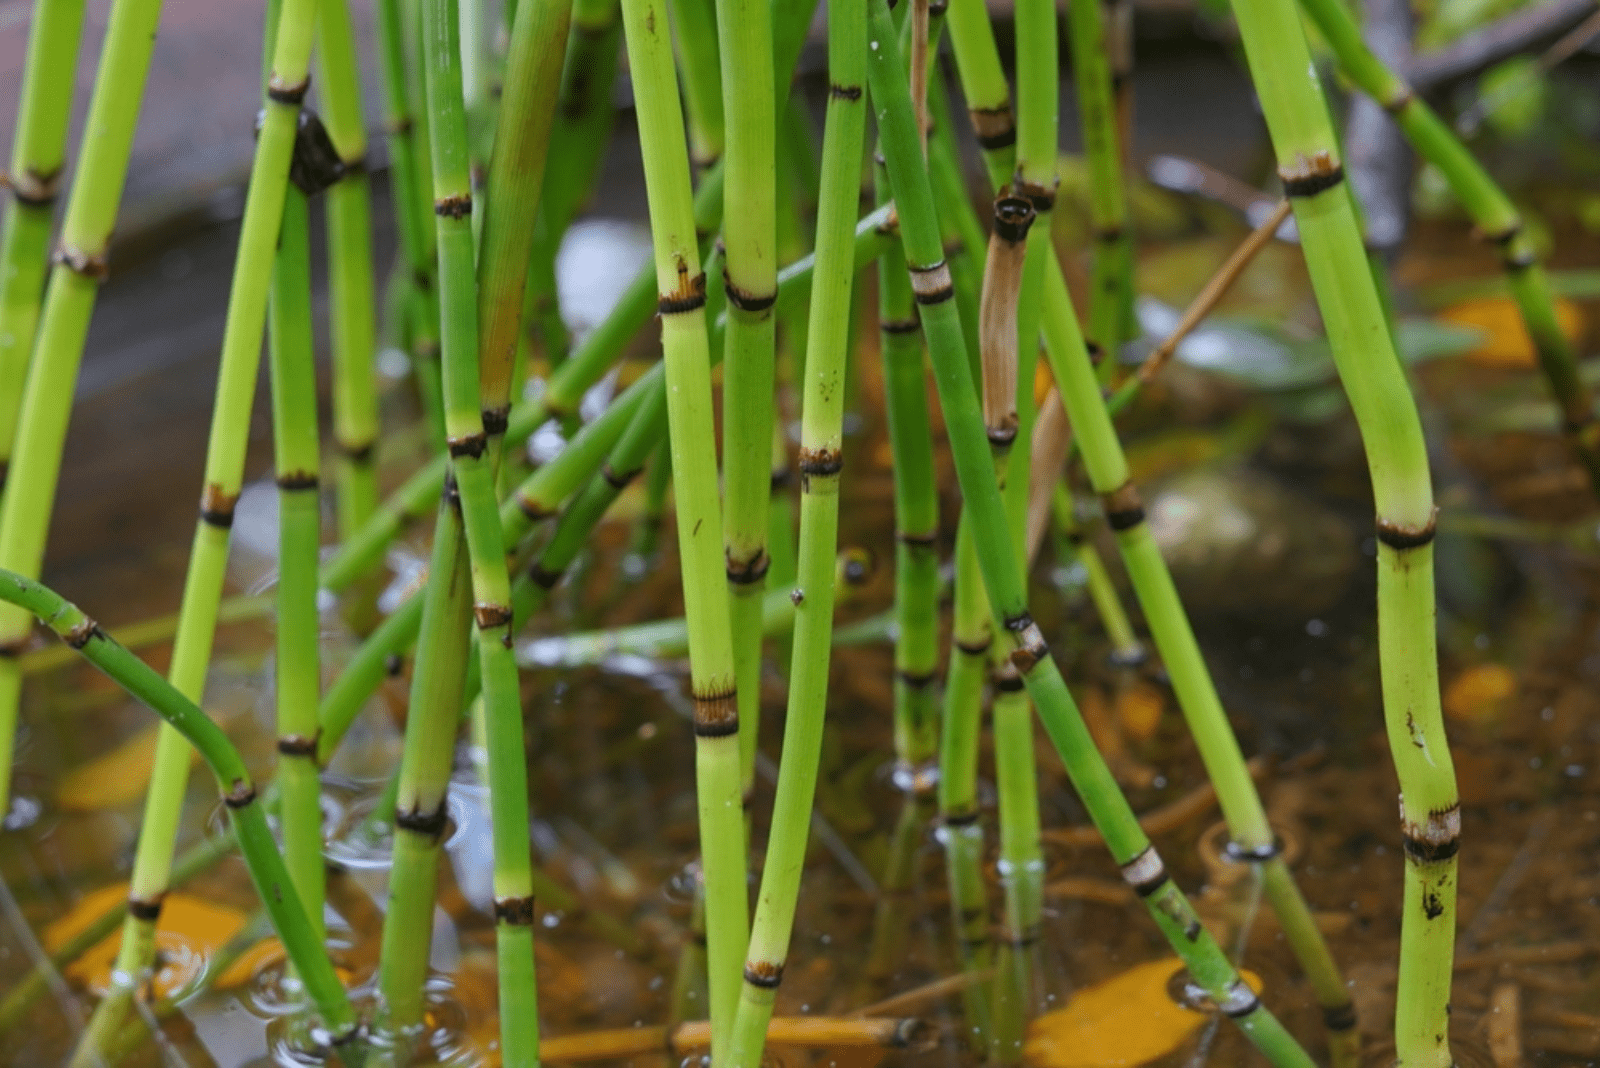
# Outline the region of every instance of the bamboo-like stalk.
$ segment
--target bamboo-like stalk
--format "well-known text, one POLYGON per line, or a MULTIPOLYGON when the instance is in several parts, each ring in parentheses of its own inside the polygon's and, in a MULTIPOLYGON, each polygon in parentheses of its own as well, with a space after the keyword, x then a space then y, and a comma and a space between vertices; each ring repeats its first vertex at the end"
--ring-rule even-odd
POLYGON ((279 502, 279 562, 276 654, 277 725, 284 853, 296 892, 319 942, 323 935, 324 870, 320 779, 317 758, 320 624, 316 583, 320 526, 319 478, 320 472, 312 321, 308 208, 305 193, 293 188, 286 198, 271 295, 269 335, 276 478, 279 502))
POLYGON ((688 140, 691 162, 697 171, 704 171, 721 160, 726 143, 726 121, 722 87, 718 13, 716 0, 671 0, 669 10, 682 79, 682 96, 688 119, 688 140))
MULTIPOLYGON (((26 377, 14 439, 6 433, 10 458, 0 509, 0 565, 29 577, 39 573, 80 359, 98 288, 105 276, 108 245, 122 193, 161 0, 119 0, 112 9, 74 179, 26 377)), ((33 626, 26 614, 0 605, 0 805, 9 805, 14 738, 21 680, 18 658, 33 626)), ((6 381, 20 384, 21 374, 6 381)))
POLYGON ((969 118, 982 150, 992 189, 998 192, 1012 181, 1017 132, 1009 88, 992 35, 987 8, 982 0, 950 0, 947 13, 954 56, 968 107, 969 118))
MULTIPOLYGON (((434 234, 427 211, 431 203, 431 175, 419 162, 419 146, 426 143, 426 113, 416 113, 410 69, 418 80, 422 74, 410 60, 407 0, 379 0, 374 5, 374 29, 378 47, 389 148, 391 199, 395 213, 403 269, 409 272, 411 328, 409 353, 426 423, 433 432, 439 452, 444 448, 442 393, 438 364, 438 312, 434 286, 434 234)), ((340 543, 349 544, 358 536, 358 531, 340 531, 340 543)), ((440 492, 437 485, 423 496, 430 502, 440 492)), ((362 533, 370 529, 370 521, 359 529, 362 533)))
POLYGON ((723 235, 728 322, 724 340, 723 404, 724 528, 725 560, 740 720, 741 769, 753 766, 760 716, 762 641, 760 623, 761 605, 771 561, 767 548, 774 429, 775 327, 774 307, 777 299, 776 203, 776 120, 771 0, 718 0, 716 7, 726 137, 723 235))
POLYGON ((917 295, 962 492, 967 504, 990 603, 1016 647, 1011 656, 1078 790, 1123 872, 1195 979, 1274 1064, 1310 1065, 1309 1058, 1249 989, 1195 915, 1186 898, 1171 879, 1093 744, 1038 628, 1029 615, 1005 510, 984 441, 985 435, 942 252, 930 186, 917 145, 915 122, 886 3, 873 0, 868 70, 914 291, 917 295))
POLYGON ((338 179, 326 190, 326 215, 333 378, 333 438, 338 450, 335 468, 338 531, 341 539, 357 531, 377 506, 376 451, 380 431, 375 376, 376 330, 370 192, 365 165, 366 137, 355 36, 347 0, 318 0, 317 11, 318 53, 323 119, 342 168, 338 179))
POLYGON ((1018 306, 1028 234, 1036 216, 1032 203, 1024 197, 1003 195, 995 200, 993 223, 983 275, 983 286, 979 317, 979 328, 983 414, 991 447, 996 457, 997 470, 1003 484, 1011 448, 1018 434, 1018 306))
MULTIPOLYGON (((509 580, 494 480, 517 333, 515 318, 499 349, 478 349, 483 327, 476 286, 472 199, 457 12, 455 0, 424 0, 423 28, 439 270, 445 419, 451 469, 459 488, 462 520, 469 552, 473 606, 483 690, 493 849, 502 1062, 520 1068, 538 1064, 538 1029, 533 944, 534 903, 532 894, 527 775, 520 689, 511 648, 513 623, 509 580)), ((521 6, 519 26, 555 7, 562 23, 568 6, 561 0, 548 4, 530 2, 521 6)), ((524 102, 528 111, 553 110, 556 84, 551 76, 542 84, 543 98, 529 96, 524 102)), ((527 247, 504 252, 517 260, 509 274, 526 271, 527 247)), ((513 315, 521 311, 521 286, 507 303, 513 315)), ((539 79, 531 69, 522 74, 537 87, 539 79)))
POLYGON ((837 542, 843 418, 854 270, 852 237, 865 141, 866 105, 866 47, 864 0, 840 0, 829 7, 828 36, 830 90, 824 137, 814 279, 808 322, 799 459, 801 506, 795 620, 788 706, 771 829, 736 1017, 725 1063, 730 1068, 753 1068, 761 1062, 766 1031, 788 953, 810 825, 826 704, 833 608, 833 571, 837 542))
MULTIPOLYGON (((1382 302, 1365 256, 1360 230, 1319 85, 1305 74, 1312 62, 1294 4, 1277 0, 1238 0, 1234 5, 1252 75, 1258 86, 1286 193, 1292 202, 1305 256, 1338 368, 1365 441, 1377 515, 1380 664, 1386 723, 1400 787, 1405 878, 1395 1036, 1397 1063, 1408 1068, 1448 1068, 1453 1062, 1449 1046, 1449 1006, 1454 944, 1457 853, 1459 846, 1459 798, 1442 718, 1438 686, 1432 548, 1436 513, 1421 422, 1387 329, 1382 302)), ((1522 247, 1513 231, 1512 247, 1522 247)))
POLYGON ((1128 217, 1123 172, 1124 146, 1120 143, 1113 62, 1115 58, 1106 23, 1101 0, 1068 0, 1069 38, 1082 136, 1090 177, 1090 216, 1095 236, 1087 336, 1107 354, 1106 373, 1115 367, 1117 354, 1134 325, 1134 245, 1128 217))
MULTIPOLYGON (((202 693, 222 590, 234 507, 239 494, 274 258, 293 159, 298 182, 324 189, 337 165, 319 122, 301 122, 301 102, 308 87, 314 10, 311 0, 284 0, 275 31, 265 36, 274 46, 229 300, 202 495, 169 676, 176 690, 196 701, 202 693)), ((114 973, 130 979, 101 1001, 73 1059, 85 1063, 118 1028, 132 992, 131 981, 148 967, 154 950, 154 927, 168 878, 190 760, 187 741, 175 730, 164 726, 160 732, 129 890, 130 908, 114 973)))
POLYGON ((671 53, 661 32, 667 15, 660 0, 624 0, 622 7, 630 73, 634 87, 651 220, 665 368, 682 583, 689 626, 700 837, 707 909, 708 965, 714 1061, 725 1056, 736 994, 738 961, 747 935, 746 869, 735 678, 723 556, 724 545, 714 449, 709 346, 703 313, 706 285, 695 234, 687 150, 671 53))
MULTIPOLYGON (((134 655, 110 639, 100 627, 82 611, 42 585, 9 571, 0 570, 0 599, 29 611, 141 703, 151 708, 198 750, 217 780, 220 795, 261 900, 335 1046, 346 1045, 359 1034, 357 1020, 329 958, 294 890, 294 885, 273 840, 256 788, 240 755, 219 727, 196 705, 134 655)), ((360 1052, 352 1047, 344 1051, 357 1059, 360 1052)))
MULTIPOLYGON (((84 11, 84 0, 35 0, 19 99, 9 179, 10 199, 7 204, 0 243, 0 487, 4 486, 6 469, 10 459, 49 266, 49 242, 54 206, 63 173, 75 69, 84 11)), ((0 811, 10 804, 7 782, 0 778, 0 811)))
POLYGON ((1328 0, 1304 0, 1303 6, 1334 53, 1341 68, 1361 90, 1388 110, 1415 151, 1438 169, 1482 236, 1500 249, 1509 288, 1534 346, 1541 368, 1562 415, 1562 432, 1596 492, 1600 495, 1600 422, 1596 421, 1593 397, 1578 375, 1576 357, 1556 319, 1551 289, 1535 246, 1515 206, 1451 130, 1403 78, 1388 68, 1367 46, 1348 10, 1328 0))

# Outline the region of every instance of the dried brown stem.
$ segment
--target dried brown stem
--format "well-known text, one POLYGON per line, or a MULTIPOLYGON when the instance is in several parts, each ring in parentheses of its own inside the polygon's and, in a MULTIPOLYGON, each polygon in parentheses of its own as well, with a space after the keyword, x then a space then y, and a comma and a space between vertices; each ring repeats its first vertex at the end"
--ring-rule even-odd
POLYGON ((994 227, 989 244, 983 281, 979 320, 979 335, 982 364, 982 392, 983 416, 991 445, 999 454, 1010 448, 1017 432, 1018 321, 1017 313, 1027 234, 1036 214, 1030 200, 1003 192, 994 203, 994 227))

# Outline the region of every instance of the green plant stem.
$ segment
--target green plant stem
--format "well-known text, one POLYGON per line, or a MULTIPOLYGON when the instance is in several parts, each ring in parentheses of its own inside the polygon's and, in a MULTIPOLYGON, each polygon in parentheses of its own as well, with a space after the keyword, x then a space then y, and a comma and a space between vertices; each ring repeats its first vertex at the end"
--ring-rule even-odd
POLYGON ((983 0, 950 0, 946 18, 949 24, 952 46, 972 125, 982 150, 992 190, 999 191, 1012 181, 1017 133, 1009 88, 993 38, 988 12, 983 0))
POLYGON ((1309 1058, 1244 983, 1168 874, 1091 740, 1036 624, 1029 616, 1000 491, 994 477, 947 269, 944 265, 930 187, 918 148, 915 123, 886 4, 873 0, 871 40, 878 46, 869 53, 869 75, 914 291, 918 299, 959 480, 969 514, 992 610, 1016 646, 1012 658, 1079 792, 1119 865, 1192 975, 1274 1064, 1310 1065, 1309 1058))
POLYGON ((705 285, 695 233, 687 150, 671 53, 661 32, 667 14, 659 0, 624 0, 622 10, 649 200, 662 337, 685 614, 689 624, 700 837, 708 926, 708 970, 714 1063, 725 1057, 737 988, 738 961, 747 936, 746 866, 739 756, 739 724, 723 553, 722 517, 718 496, 710 375, 710 354, 704 317, 705 285))
POLYGON ((1119 666, 1133 666, 1143 662, 1146 654, 1106 567, 1078 518, 1074 498, 1064 481, 1057 481, 1052 488, 1052 512, 1066 548, 1059 556, 1062 561, 1073 559, 1083 569, 1085 586, 1112 647, 1111 660, 1119 666))
POLYGON ((770 562, 767 543, 771 490, 774 408, 777 278, 776 221, 776 102, 774 84, 773 31, 770 0, 716 0, 725 136, 724 230, 727 327, 724 336, 723 408, 724 524, 725 561, 740 721, 741 768, 753 766, 760 720, 762 642, 760 617, 770 562))
MULTIPOLYGON (((159 0, 119 0, 112 10, 56 256, 22 393, 15 434, 4 433, 10 458, 0 501, 0 565, 27 576, 39 575, 79 365, 99 285, 105 276, 109 239, 115 223, 161 5, 159 0)), ((0 608, 0 810, 8 810, 21 675, 18 659, 33 624, 24 612, 0 608)), ((36 26, 35 41, 63 64, 51 74, 70 80, 72 63, 56 55, 62 45, 45 46, 44 33, 55 37, 59 27, 36 26)), ((2 390, 21 380, 20 367, 14 378, 6 373, 2 390)), ((34 125, 28 134, 46 138, 46 128, 34 125)))
POLYGON ((688 141, 691 161, 696 171, 704 171, 721 160, 726 141, 717 4, 714 0, 671 0, 670 9, 672 27, 682 75, 684 105, 688 119, 688 141))
POLYGON ((1449 1047, 1449 1007, 1455 927, 1456 856, 1459 846, 1459 798, 1442 718, 1438 686, 1432 548, 1436 514, 1421 423, 1387 328, 1382 302, 1364 253, 1360 230, 1319 85, 1305 74, 1312 62, 1294 4, 1277 0, 1237 0, 1234 7, 1253 77, 1259 87, 1285 190, 1292 202, 1306 260, 1337 366, 1365 442, 1377 513, 1379 654, 1386 722, 1400 786, 1405 877, 1395 1039, 1397 1063, 1405 1068, 1447 1068, 1453 1063, 1449 1047))
MULTIPOLYGON (((75 68, 84 11, 84 0, 35 0, 20 94, 8 185, 10 190, 0 242, 0 488, 10 458, 49 265, 49 242, 54 206, 63 174, 75 68)), ((0 811, 9 804, 9 794, 0 781, 0 811)))
POLYGON ((1070 45, 1082 136, 1090 174, 1090 215, 1095 238, 1087 335, 1107 356, 1106 373, 1115 367, 1117 355, 1133 324, 1134 278, 1134 249, 1124 190, 1123 153, 1119 142, 1112 58, 1101 0, 1069 0, 1070 45))
POLYGON ((308 206, 304 193, 292 188, 286 199, 271 292, 269 335, 276 478, 279 498, 279 561, 276 660, 277 725, 284 853, 295 889, 319 942, 323 935, 324 868, 320 779, 316 756, 320 678, 320 627, 316 582, 320 528, 317 402, 312 323, 308 206))
POLYGON ((1562 429, 1568 443, 1587 474, 1596 493, 1600 495, 1600 422, 1596 421, 1593 398, 1578 375, 1577 359, 1557 320, 1550 286, 1533 241, 1513 203, 1445 122, 1367 47, 1349 11, 1332 0, 1304 0, 1303 6, 1334 53, 1341 68, 1361 90, 1388 110, 1415 151, 1438 169, 1480 233, 1499 248, 1509 288, 1534 347, 1542 371, 1562 413, 1562 429))
MULTIPOLYGON (((275 844, 253 782, 240 755, 220 728, 197 706, 134 655, 114 642, 82 611, 42 585, 9 571, 0 570, 0 599, 29 611, 136 699, 148 706, 199 751, 217 779, 219 792, 257 891, 310 997, 337 1046, 358 1035, 357 1020, 335 971, 296 893, 289 874, 275 844)), ((359 1052, 352 1047, 344 1052, 355 1057, 359 1052)))
POLYGON ((852 231, 859 191, 866 122, 866 44, 863 0, 840 0, 829 7, 828 34, 830 92, 824 136, 816 252, 803 381, 802 436, 799 458, 801 500, 796 609, 788 704, 771 829, 738 1006, 725 1064, 730 1068, 753 1068, 761 1062, 767 1026, 787 957, 798 899, 819 764, 828 685, 833 607, 833 566, 837 546, 840 475, 843 461, 842 427, 854 273, 852 231))
MULTIPOLYGON (((224 580, 234 509, 240 490, 271 278, 308 71, 314 21, 312 0, 284 0, 277 28, 265 38, 275 42, 230 293, 200 507, 169 675, 176 690, 195 701, 202 695, 224 580)), ((130 886, 130 909, 115 970, 128 978, 142 975, 152 959, 154 922, 167 882, 190 763, 188 744, 176 730, 165 725, 160 732, 130 886)), ((119 1027, 133 989, 120 987, 99 1004, 74 1060, 89 1058, 119 1027)))
POLYGON ((338 532, 341 539, 350 536, 367 520, 378 504, 376 452, 380 431, 375 376, 376 330, 370 192, 365 166, 366 140, 356 43, 347 0, 319 0, 316 8, 323 110, 328 134, 342 165, 342 173, 325 194, 333 377, 333 438, 338 450, 335 467, 338 532))

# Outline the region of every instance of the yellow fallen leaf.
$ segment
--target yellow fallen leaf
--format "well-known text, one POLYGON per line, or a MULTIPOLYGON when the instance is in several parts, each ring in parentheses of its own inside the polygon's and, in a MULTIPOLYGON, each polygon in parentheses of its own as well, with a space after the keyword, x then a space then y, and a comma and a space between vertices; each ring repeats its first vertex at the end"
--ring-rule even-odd
POLYGON ((144 797, 149 782, 160 724, 154 724, 103 755, 68 771, 60 778, 57 788, 58 803, 64 809, 71 811, 94 811, 130 804, 144 797))
POLYGON ((242 986, 249 982, 261 971, 282 961, 286 954, 282 943, 277 937, 269 937, 257 943, 234 960, 216 979, 215 986, 219 989, 229 989, 242 986))
POLYGON ((1148 741, 1155 733, 1159 725, 1164 705, 1162 693, 1154 686, 1142 680, 1137 680, 1117 692, 1115 702, 1117 719, 1125 736, 1139 742, 1148 741))
MULTIPOLYGON (((1029 1025, 1023 1060, 1036 1068, 1125 1068, 1145 1064, 1174 1051, 1208 1020, 1208 1016, 1175 1003, 1167 990, 1170 980, 1182 967, 1182 961, 1174 958, 1140 964, 1110 979, 1074 994, 1065 1007, 1038 1017, 1029 1025)), ((1259 993, 1262 981, 1254 973, 1243 972, 1246 982, 1259 993)))
MULTIPOLYGON (((242 930, 248 920, 244 912, 182 893, 169 893, 165 898, 157 929, 157 949, 163 963, 154 980, 159 995, 167 996, 186 987, 199 976, 214 953, 242 930)), ((64 916, 48 925, 44 932, 45 947, 53 952, 86 928, 128 894, 126 883, 106 887, 85 896, 64 916)), ((64 968, 65 974, 100 995, 110 987, 110 977, 122 937, 119 929, 64 968)))
MULTIPOLYGON (((1465 301, 1440 311, 1439 318, 1447 322, 1476 329, 1484 334, 1483 342, 1466 355, 1466 360, 1483 366, 1511 368, 1533 367, 1536 361, 1535 349, 1514 302, 1508 297, 1493 297, 1465 301)), ((1555 301, 1556 319, 1562 332, 1570 342, 1577 343, 1584 331, 1584 317, 1580 308, 1570 300, 1558 297, 1555 301)))
POLYGON ((1483 723, 1498 719, 1516 688, 1516 677, 1510 669, 1500 664, 1488 663, 1470 667, 1455 677, 1446 688, 1442 698, 1444 711, 1453 717, 1462 721, 1483 723))

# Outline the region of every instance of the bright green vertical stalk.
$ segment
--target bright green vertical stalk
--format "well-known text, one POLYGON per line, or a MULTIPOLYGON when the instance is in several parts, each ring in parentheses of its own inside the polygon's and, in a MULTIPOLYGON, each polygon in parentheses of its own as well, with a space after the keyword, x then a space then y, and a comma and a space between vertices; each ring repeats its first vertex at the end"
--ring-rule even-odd
MULTIPOLYGON (((224 580, 234 507, 240 491, 267 304, 292 157, 296 156, 302 101, 309 84, 308 66, 314 25, 314 0, 284 0, 275 40, 230 294, 198 521, 187 574, 169 677, 177 690, 194 701, 202 695, 224 580)), ((130 907, 115 972, 132 980, 148 968, 153 950, 153 929, 168 879, 190 761, 188 744, 176 730, 164 727, 160 733, 130 885, 130 907)), ((88 1058, 119 1027, 132 987, 118 987, 101 1002, 74 1059, 88 1058)), ((319 158, 317 138, 327 139, 314 120, 304 129, 305 163, 319 158)), ((300 172, 325 186, 329 176, 313 166, 300 172)))
POLYGON ((691 201, 688 157, 670 48, 666 40, 666 11, 660 0, 623 0, 623 19, 639 126, 651 218, 668 398, 668 412, 685 612, 690 629, 690 651, 696 745, 696 776, 707 913, 708 967, 714 1060, 725 1057, 738 987, 738 962, 746 940, 748 906, 739 756, 739 723, 723 554, 722 518, 718 496, 708 346, 704 316, 705 290, 691 201))
MULTIPOLYGON (((74 180, 22 396, 15 437, 5 434, 10 460, 0 500, 0 566, 34 577, 40 568, 79 363, 98 288, 105 275, 107 250, 122 190, 161 5, 159 0, 119 0, 112 9, 74 180)), ((0 805, 9 805, 9 787, 21 675, 17 659, 32 629, 27 613, 0 607, 0 805)))
MULTIPOLYGON (((82 611, 42 585, 11 572, 0 570, 0 600, 19 606, 42 621, 92 663, 152 710, 199 751, 217 778, 219 791, 257 891, 314 1006, 323 1018, 335 1046, 343 1045, 358 1035, 357 1019, 318 935, 298 899, 291 878, 276 847, 253 782, 242 758, 221 729, 194 703, 110 637, 82 611)), ((359 1063, 360 1051, 353 1047, 344 1051, 352 1063, 359 1063)))
MULTIPOLYGON (((389 147, 391 199, 395 211, 402 263, 410 273, 412 329, 410 355, 425 418, 436 432, 441 450, 443 446, 443 416, 438 364, 437 302, 434 292, 433 229, 424 207, 431 202, 431 178, 418 164, 417 142, 426 137, 426 127, 419 121, 413 102, 410 68, 418 79, 422 72, 408 62, 406 0, 379 0, 374 6, 374 27, 378 46, 389 147)), ((355 533, 341 530, 341 541, 350 542, 355 533)), ((437 495, 437 486, 428 495, 437 495)))
POLYGON ((985 159, 992 189, 998 191, 1012 181, 1017 132, 1009 88, 993 39, 988 13, 983 0, 951 0, 946 16, 959 75, 968 104, 969 116, 985 159))
POLYGON ((1116 357, 1133 316, 1133 245, 1124 191, 1123 156, 1118 131, 1111 58, 1101 0, 1069 0, 1070 44, 1082 135, 1090 173, 1090 213, 1095 238, 1087 335, 1107 356, 1106 371, 1116 366, 1116 357))
POLYGON ((886 161, 895 196, 912 284, 921 312, 958 475, 992 608, 1016 647, 1012 658, 1080 794, 1123 872, 1197 982, 1275 1065, 1310 1065, 1308 1057, 1243 982, 1169 876, 1091 740, 1038 628, 1029 615, 1004 506, 995 478, 941 246, 930 187, 918 147, 915 123, 886 4, 873 0, 868 66, 886 161))
POLYGON ((723 236, 728 323, 724 338, 723 435, 725 560, 741 726, 740 739, 742 767, 753 767, 760 716, 762 637, 759 617, 770 561, 767 548, 774 422, 776 262, 776 114, 771 0, 718 0, 717 10, 725 123, 723 236))
MULTIPOLYGON (((4 485, 49 264, 49 240, 64 161, 78 49, 84 10, 84 0, 36 0, 30 27, 28 48, 19 102, 8 185, 11 193, 0 238, 0 486, 4 485)), ((9 792, 0 784, 0 812, 9 804, 9 792)))
POLYGON ((1459 846, 1459 801, 1439 703, 1432 554, 1435 514, 1425 442, 1418 414, 1386 326, 1381 299, 1368 266, 1335 139, 1294 4, 1277 0, 1236 0, 1235 12, 1279 161, 1280 176, 1293 205, 1307 264, 1339 370, 1366 445, 1377 514, 1379 593, 1380 670, 1390 744, 1402 793, 1401 812, 1406 871, 1395 1038, 1397 1063, 1408 1068, 1448 1068, 1453 1062, 1449 1047, 1449 1001, 1455 929, 1456 856, 1459 846))
POLYGON ((317 7, 321 90, 326 127, 341 164, 341 175, 325 194, 333 373, 333 434, 338 450, 335 472, 339 538, 351 536, 375 510, 378 502, 375 453, 380 432, 375 379, 376 326, 369 184, 365 170, 366 136, 361 102, 357 52, 347 0, 320 0, 317 7))
POLYGON ((863 0, 834 0, 828 18, 830 92, 824 138, 816 256, 803 383, 802 436, 799 463, 801 506, 795 621, 789 697, 771 830, 727 1064, 731 1068, 753 1068, 761 1062, 766 1030, 788 952, 803 867, 819 760, 828 686, 833 605, 833 576, 837 537, 846 366, 850 341, 850 310, 853 284, 853 227, 858 199, 866 120, 865 71, 867 48, 863 0))
POLYGON ((309 222, 306 196, 295 188, 287 196, 272 288, 269 329, 276 482, 279 494, 279 575, 277 596, 276 695, 281 808, 285 856, 295 889, 320 942, 323 931, 324 869, 319 767, 316 758, 318 734, 320 620, 317 603, 317 576, 320 524, 319 493, 319 452, 310 281, 309 222))
MULTIPOLYGON (((503 1063, 520 1068, 538 1064, 538 1035, 533 943, 534 903, 532 893, 527 777, 519 684, 511 647, 512 608, 495 486, 495 470, 505 415, 521 300, 520 286, 510 304, 513 320, 504 348, 479 350, 481 310, 477 296, 467 129, 461 79, 459 25, 454 0, 424 0, 423 35, 438 254, 445 417, 452 472, 456 478, 470 559, 474 617, 483 690, 494 861, 494 885, 503 1063)), ((547 99, 528 99, 527 109, 554 108, 555 78, 545 86, 547 99)), ((537 17, 545 6, 531 2, 521 5, 521 20, 537 17)), ((515 271, 526 271, 526 245, 515 256, 515 271)))
POLYGON ((1596 422, 1593 398, 1578 376, 1576 358, 1556 320, 1550 287, 1533 243, 1511 201, 1439 116, 1366 46, 1348 10, 1331 0, 1305 0, 1304 7, 1334 52, 1342 69, 1360 88, 1390 112, 1415 151, 1438 168, 1484 238, 1499 246, 1511 294, 1516 302, 1546 378, 1562 414, 1562 432, 1600 494, 1600 423, 1596 422))
POLYGON ((721 86, 717 12, 715 0, 672 0, 669 10, 682 74, 684 103, 687 111, 690 158, 697 171, 703 171, 720 160, 725 146, 725 114, 721 86))

